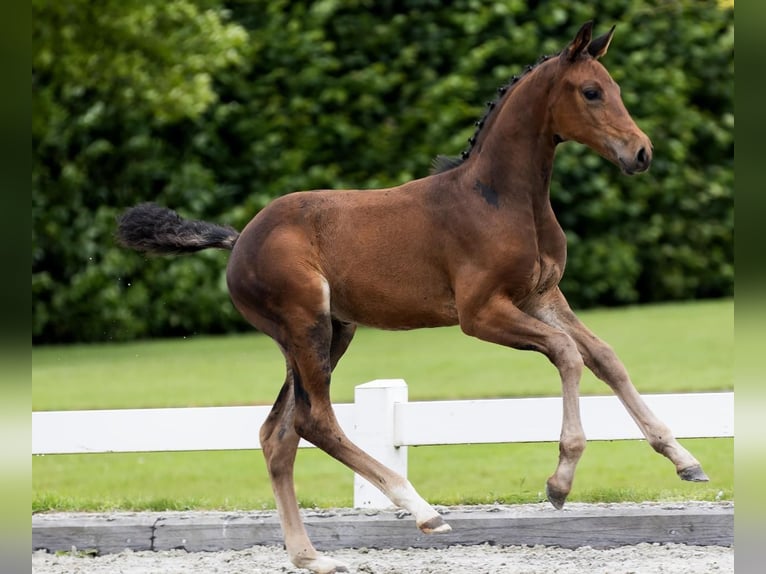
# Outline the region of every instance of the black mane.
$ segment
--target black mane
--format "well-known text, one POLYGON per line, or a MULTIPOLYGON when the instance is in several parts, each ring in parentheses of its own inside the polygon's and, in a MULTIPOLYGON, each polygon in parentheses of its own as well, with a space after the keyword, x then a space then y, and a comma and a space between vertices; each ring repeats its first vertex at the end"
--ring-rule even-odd
POLYGON ((534 65, 528 65, 520 76, 514 75, 509 82, 497 89, 498 96, 493 100, 486 103, 487 108, 482 118, 475 122, 476 128, 475 132, 468 140, 469 146, 458 156, 453 156, 437 155, 432 162, 432 174, 442 173, 457 167, 469 158, 475 144, 482 129, 497 106, 515 86, 519 80, 525 76, 539 65, 552 57, 551 55, 542 55, 534 65))

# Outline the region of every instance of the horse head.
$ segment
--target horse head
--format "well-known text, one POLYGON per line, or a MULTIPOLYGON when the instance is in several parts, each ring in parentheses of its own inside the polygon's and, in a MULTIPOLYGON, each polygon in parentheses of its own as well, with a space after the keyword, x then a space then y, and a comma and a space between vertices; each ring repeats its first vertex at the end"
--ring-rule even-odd
POLYGON ((594 39, 592 37, 593 22, 587 22, 580 29, 574 39, 560 54, 558 60, 558 79, 555 83, 550 98, 553 130, 559 141, 571 139, 588 146, 616 165, 626 174, 635 174, 648 170, 652 158, 652 145, 650 139, 636 124, 625 107, 620 94, 620 88, 599 60, 607 51, 614 33, 614 27, 607 33, 594 39))

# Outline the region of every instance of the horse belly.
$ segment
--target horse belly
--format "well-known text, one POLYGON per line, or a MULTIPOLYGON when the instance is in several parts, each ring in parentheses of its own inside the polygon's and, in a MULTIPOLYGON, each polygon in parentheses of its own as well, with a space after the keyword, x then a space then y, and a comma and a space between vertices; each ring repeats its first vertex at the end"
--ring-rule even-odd
POLYGON ((396 274, 371 273, 367 275, 339 280, 328 277, 331 287, 330 302, 332 315, 340 320, 388 330, 402 330, 453 325, 458 321, 457 312, 451 290, 442 285, 431 283, 424 277, 413 276, 403 277, 396 274))

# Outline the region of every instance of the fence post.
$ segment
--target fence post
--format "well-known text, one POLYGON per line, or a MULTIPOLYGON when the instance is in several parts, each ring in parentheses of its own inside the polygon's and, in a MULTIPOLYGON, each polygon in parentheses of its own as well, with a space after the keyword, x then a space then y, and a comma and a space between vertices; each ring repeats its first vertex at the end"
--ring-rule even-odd
MULTIPOLYGON (((401 379, 379 379, 355 387, 355 420, 353 439, 360 448, 382 463, 403 476, 407 477, 407 446, 394 447, 394 404, 408 401, 408 389, 405 381, 401 379)), ((380 509, 391 507, 392 503, 374 486, 360 476, 354 475, 354 508, 363 508, 380 509)))

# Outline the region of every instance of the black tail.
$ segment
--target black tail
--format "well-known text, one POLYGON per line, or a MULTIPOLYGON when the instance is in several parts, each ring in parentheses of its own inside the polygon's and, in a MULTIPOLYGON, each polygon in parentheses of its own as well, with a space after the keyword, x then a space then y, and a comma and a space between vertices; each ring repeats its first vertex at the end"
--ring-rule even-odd
POLYGON ((150 203, 144 203, 129 209, 118 218, 117 239, 121 245, 141 252, 157 254, 178 254, 198 251, 209 248, 232 249, 240 233, 231 227, 200 221, 183 219, 173 210, 150 203))

